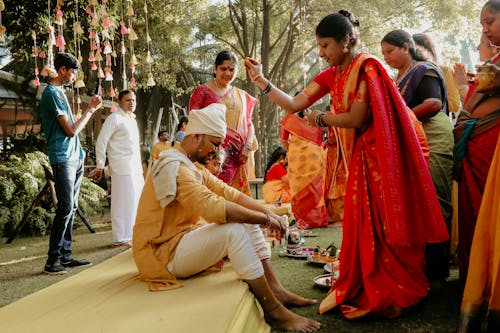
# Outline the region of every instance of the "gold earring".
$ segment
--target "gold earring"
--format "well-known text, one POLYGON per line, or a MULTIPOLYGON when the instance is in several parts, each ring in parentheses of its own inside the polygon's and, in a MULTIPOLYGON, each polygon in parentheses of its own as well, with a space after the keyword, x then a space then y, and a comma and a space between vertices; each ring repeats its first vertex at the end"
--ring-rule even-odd
POLYGON ((345 44, 343 50, 342 49, 343 53, 348 53, 349 52, 348 45, 349 44, 345 44))

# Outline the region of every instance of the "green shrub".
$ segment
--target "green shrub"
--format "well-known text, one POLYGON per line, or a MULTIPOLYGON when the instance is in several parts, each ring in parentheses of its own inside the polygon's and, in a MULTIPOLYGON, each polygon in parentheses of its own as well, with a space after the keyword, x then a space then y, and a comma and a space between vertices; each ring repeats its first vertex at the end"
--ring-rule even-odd
MULTIPOLYGON (((6 237, 10 236, 19 224, 35 198, 45 185, 46 181, 43 165, 50 165, 47 155, 39 151, 18 155, 10 155, 7 161, 0 161, 0 232, 6 237)), ((20 233, 27 235, 45 235, 49 229, 55 214, 55 208, 48 190, 40 203, 33 211, 20 233)), ((87 217, 104 212, 100 200, 106 196, 106 191, 86 178, 84 178, 80 189, 79 206, 87 217)))

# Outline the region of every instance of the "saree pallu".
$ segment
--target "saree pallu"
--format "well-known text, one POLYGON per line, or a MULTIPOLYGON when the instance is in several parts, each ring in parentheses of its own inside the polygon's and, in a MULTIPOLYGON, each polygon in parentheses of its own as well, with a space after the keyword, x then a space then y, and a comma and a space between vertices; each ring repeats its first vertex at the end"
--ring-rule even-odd
POLYGON ((407 107, 392 80, 378 60, 364 52, 344 71, 348 77, 342 89, 344 97, 353 96, 361 73, 366 73, 372 114, 372 123, 364 133, 356 135, 347 184, 343 225, 343 238, 340 257, 340 273, 327 296, 320 305, 319 312, 323 313, 340 304, 341 313, 348 319, 360 318, 369 313, 390 318, 399 316, 403 310, 416 304, 428 294, 428 284, 424 271, 424 256, 425 244, 442 242, 448 239, 448 234, 440 209, 427 165, 414 124, 415 116, 407 107))
POLYGON ((500 196, 500 136, 496 144, 496 150, 489 171, 480 208, 474 233, 471 250, 471 259, 460 312, 459 333, 494 332, 500 332, 500 206, 497 201, 500 196))
POLYGON ((484 117, 480 118, 474 118, 463 110, 457 121, 457 125, 455 131, 456 138, 455 177, 458 182, 458 237, 459 243, 458 248, 459 270, 459 274, 462 285, 466 282, 470 254, 473 236, 487 178, 496 145, 500 132, 500 109, 484 117))
POLYGON ((283 203, 290 203, 291 199, 290 188, 288 184, 281 180, 271 180, 273 181, 268 181, 263 185, 262 190, 263 197, 265 202, 269 204, 274 204, 278 202, 283 203))
POLYGON ((302 119, 295 115, 288 114, 281 122, 282 128, 291 134, 287 153, 290 190, 292 198, 291 203, 292 210, 298 227, 302 229, 306 229, 326 226, 328 223, 328 216, 326 210, 324 198, 325 166, 325 153, 320 145, 323 137, 323 129, 318 127, 312 127, 308 125, 306 120, 302 119))

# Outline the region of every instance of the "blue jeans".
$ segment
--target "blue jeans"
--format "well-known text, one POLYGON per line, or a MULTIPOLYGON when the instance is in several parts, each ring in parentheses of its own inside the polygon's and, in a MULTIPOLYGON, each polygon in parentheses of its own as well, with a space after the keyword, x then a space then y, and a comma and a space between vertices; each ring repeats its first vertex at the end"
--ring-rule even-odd
POLYGON ((52 166, 55 182, 55 188, 57 200, 56 214, 52 224, 49 245, 48 258, 46 264, 51 265, 58 261, 66 262, 71 260, 71 254, 72 232, 74 217, 78 204, 78 199, 80 187, 83 175, 83 160, 72 161, 54 164, 52 166))

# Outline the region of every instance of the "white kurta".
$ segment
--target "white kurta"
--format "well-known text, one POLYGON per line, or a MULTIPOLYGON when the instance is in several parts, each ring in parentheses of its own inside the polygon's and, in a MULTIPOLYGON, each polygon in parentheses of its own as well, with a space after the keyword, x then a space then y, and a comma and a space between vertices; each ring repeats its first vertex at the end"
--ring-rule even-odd
POLYGON ((96 142, 96 163, 98 168, 104 168, 106 157, 108 157, 111 180, 111 214, 113 237, 115 243, 132 241, 132 233, 137 211, 138 202, 141 194, 144 183, 143 173, 140 150, 139 135, 135 114, 128 114, 121 109, 108 116, 103 125, 96 142))

